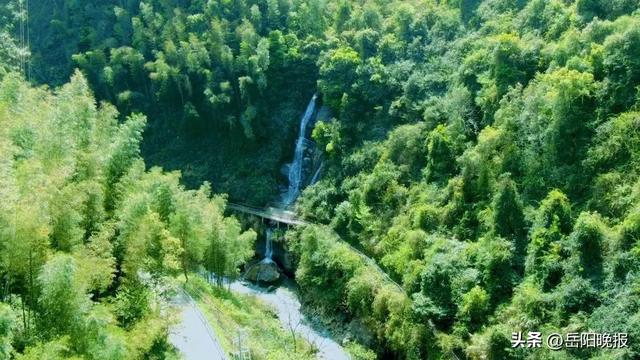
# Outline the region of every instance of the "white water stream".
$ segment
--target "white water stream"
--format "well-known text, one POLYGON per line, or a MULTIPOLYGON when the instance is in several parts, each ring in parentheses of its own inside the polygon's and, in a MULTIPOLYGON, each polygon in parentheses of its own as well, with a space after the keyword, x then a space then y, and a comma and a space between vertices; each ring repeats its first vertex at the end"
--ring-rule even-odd
POLYGON ((265 238, 266 237, 265 253, 265 257, 262 261, 272 261, 273 251, 273 241, 272 236, 273 238, 273 232, 272 228, 268 227, 267 226, 265 238))
POLYGON ((236 281, 231 284, 232 291, 243 294, 253 295, 273 307, 284 329, 288 331, 292 330, 318 349, 317 359, 330 360, 349 360, 350 357, 340 344, 333 340, 328 332, 312 327, 308 322, 301 310, 301 305, 298 299, 295 291, 291 285, 283 284, 273 291, 269 293, 266 289, 236 281))
POLYGON ((303 178, 303 165, 305 145, 307 141, 306 136, 306 132, 307 126, 315 111, 317 96, 318 95, 314 94, 308 105, 304 114, 301 119, 298 137, 296 143, 293 162, 289 165, 288 178, 289 183, 287 191, 284 195, 283 200, 284 205, 290 205, 295 201, 299 194, 303 178))
MULTIPOLYGON (((301 311, 301 305, 294 287, 286 282, 270 292, 258 286, 236 281, 230 285, 231 290, 238 293, 253 295, 273 307, 280 321, 285 329, 296 333, 318 349, 318 358, 326 360, 347 360, 351 358, 339 343, 333 340, 326 330, 315 328, 311 326, 301 311)), ((304 114, 301 119, 299 131, 293 161, 289 167, 288 175, 289 185, 287 191, 283 194, 282 201, 285 206, 291 205, 299 196, 303 182, 303 167, 305 146, 309 141, 306 137, 307 127, 315 111, 317 96, 314 94, 308 105, 304 114)), ((265 256, 261 263, 273 262, 273 231, 272 227, 267 227, 265 237, 265 256)), ((312 177, 311 183, 315 183, 319 177, 322 164, 312 177)))

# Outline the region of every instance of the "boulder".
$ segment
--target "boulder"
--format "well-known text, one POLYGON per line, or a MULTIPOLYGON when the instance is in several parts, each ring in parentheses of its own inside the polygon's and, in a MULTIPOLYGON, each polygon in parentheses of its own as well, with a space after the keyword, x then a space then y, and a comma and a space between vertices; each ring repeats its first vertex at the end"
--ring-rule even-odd
POLYGON ((246 272, 244 277, 248 280, 253 282, 260 283, 272 283, 278 281, 280 278, 280 270, 277 264, 270 260, 264 260, 255 264, 249 268, 246 272))

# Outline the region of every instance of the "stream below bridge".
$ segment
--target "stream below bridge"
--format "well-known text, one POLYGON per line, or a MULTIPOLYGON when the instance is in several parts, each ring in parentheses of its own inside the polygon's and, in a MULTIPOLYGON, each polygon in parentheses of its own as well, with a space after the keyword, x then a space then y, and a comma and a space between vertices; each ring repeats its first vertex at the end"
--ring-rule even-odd
POLYGON ((316 325, 312 325, 308 318, 303 314, 297 292, 293 283, 286 279, 282 284, 273 291, 268 291, 264 288, 248 283, 236 281, 231 284, 231 290, 237 293, 251 295, 256 297, 273 308, 284 329, 291 331, 292 329, 300 336, 318 349, 317 358, 325 360, 348 360, 350 357, 340 344, 333 340, 328 331, 316 325))
MULTIPOLYGON (((231 290, 238 293, 252 295, 258 298, 272 307, 285 330, 293 331, 318 349, 318 358, 325 360, 347 360, 351 358, 340 344, 333 339, 328 331, 317 325, 312 325, 303 313, 295 282, 286 278, 281 284, 272 291, 247 282, 233 282, 230 286, 231 290)), ((305 154, 309 141, 307 137, 309 130, 308 126, 313 126, 317 111, 316 107, 317 95, 314 94, 300 120, 298 135, 296 142, 293 160, 288 166, 288 189, 281 195, 279 203, 285 207, 291 206, 296 200, 304 186, 316 181, 320 174, 321 166, 314 170, 305 154), (312 181, 306 181, 310 175, 312 181)), ((296 218, 294 213, 280 209, 270 208, 268 214, 257 214, 278 222, 280 218, 287 219, 283 223, 290 225, 301 225, 306 223, 296 218)), ((265 232, 265 251, 261 264, 274 264, 273 253, 274 249, 272 243, 273 229, 268 227, 265 232)), ((260 278, 258 273, 258 283, 260 283, 260 278)))
MULTIPOLYGON (((274 289, 268 289, 243 281, 237 281, 230 284, 230 289, 236 293, 254 296, 271 306, 285 330, 294 332, 318 349, 317 358, 324 360, 347 360, 351 358, 343 347, 332 338, 328 330, 311 322, 303 313, 295 282, 286 278, 274 289)), ((226 359, 215 336, 199 314, 199 310, 189 299, 179 298, 182 311, 180 323, 173 331, 170 340, 180 351, 186 360, 201 360, 205 355, 207 359, 226 359)), ((316 95, 314 95, 308 105, 301 120, 292 163, 287 165, 289 185, 285 192, 280 195, 279 203, 286 208, 294 203, 304 186, 317 181, 322 165, 313 170, 309 165, 305 155, 307 143, 308 125, 313 125, 313 120, 316 113, 316 95), (304 181, 311 175, 311 181, 304 181)), ((297 219, 293 213, 284 209, 270 208, 257 210, 246 205, 230 204, 230 209, 258 216, 289 225, 304 225, 304 221, 297 219)), ((272 258, 271 229, 267 229, 266 233, 264 258, 261 263, 275 263, 272 258)))

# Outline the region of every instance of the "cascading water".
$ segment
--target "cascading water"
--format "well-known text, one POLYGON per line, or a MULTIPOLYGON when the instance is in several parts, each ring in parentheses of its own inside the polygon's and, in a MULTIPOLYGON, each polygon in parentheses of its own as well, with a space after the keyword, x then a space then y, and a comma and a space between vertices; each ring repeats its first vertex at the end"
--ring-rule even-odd
POLYGON ((314 94, 308 105, 306 110, 300 122, 300 127, 295 149, 294 158, 289 168, 288 177, 289 184, 288 189, 284 196, 283 201, 285 205, 291 205, 296 199, 299 194, 302 181, 303 162, 306 139, 306 129, 308 124, 314 113, 316 104, 317 95, 314 94))
MULTIPOLYGON (((296 141, 296 145, 293 162, 289 165, 288 177, 289 183, 287 191, 282 197, 282 201, 286 207, 293 203, 299 195, 303 180, 303 173, 304 153, 306 144, 310 142, 306 137, 307 127, 315 112, 317 95, 314 94, 308 105, 304 114, 301 119, 298 137, 296 141)), ((266 264, 273 263, 273 228, 267 227, 265 235, 265 255, 261 262, 262 265, 266 264)))
MULTIPOLYGON (((276 314, 284 326, 305 337, 309 343, 313 344, 318 348, 318 359, 347 360, 351 358, 338 342, 334 341, 326 329, 318 329, 318 325, 312 326, 308 324, 302 311, 300 302, 291 281, 284 279, 285 283, 269 290, 258 287, 262 280, 267 284, 271 284, 280 278, 277 276, 267 281, 264 276, 274 272, 278 275, 278 268, 273 259, 273 237, 278 236, 278 232, 270 224, 265 230, 265 251, 263 259, 249 268, 245 274, 245 278, 252 279, 247 275, 251 272, 255 273, 255 282, 258 286, 239 281, 233 282, 230 286, 234 291, 252 295, 272 305, 276 309, 276 314)), ((303 182, 303 168, 305 148, 310 141, 306 137, 307 127, 315 112, 317 95, 313 95, 300 122, 299 134, 296 143, 294 158, 288 169, 288 175, 289 185, 286 193, 282 194, 281 202, 286 206, 291 205, 299 195, 303 182)), ((320 165, 311 178, 310 185, 319 180, 323 165, 320 165)))
POLYGON ((274 231, 271 227, 267 227, 265 234, 265 249, 264 258, 259 262, 250 267, 245 274, 245 278, 248 273, 253 273, 255 277, 255 281, 259 284, 261 280, 269 283, 277 280, 280 276, 277 264, 273 261, 273 241, 274 231))
POLYGON ((272 261, 273 251, 272 236, 273 236, 271 228, 267 228, 266 231, 266 239, 265 252, 265 256, 263 260, 263 262, 268 262, 272 261))

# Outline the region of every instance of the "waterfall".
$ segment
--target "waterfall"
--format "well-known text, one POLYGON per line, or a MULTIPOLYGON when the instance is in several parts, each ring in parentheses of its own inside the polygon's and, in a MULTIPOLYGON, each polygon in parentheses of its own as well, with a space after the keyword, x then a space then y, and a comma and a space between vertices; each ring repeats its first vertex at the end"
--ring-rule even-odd
POLYGON ((284 204, 289 205, 293 203, 299 194, 302 183, 303 160, 306 137, 306 130, 308 123, 314 114, 317 96, 318 95, 314 94, 308 105, 304 114, 301 119, 299 133, 296 143, 294 158, 289 168, 288 176, 289 184, 288 189, 284 197, 284 204))
POLYGON ((266 232, 266 238, 265 253, 265 257, 262 261, 272 261, 273 252, 272 235, 272 229, 267 227, 266 232))

